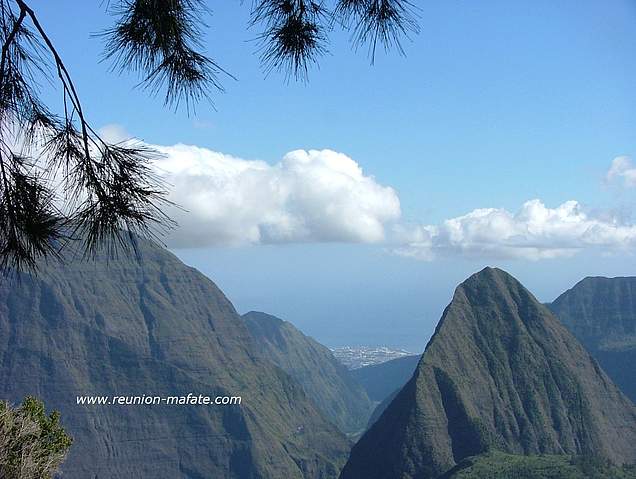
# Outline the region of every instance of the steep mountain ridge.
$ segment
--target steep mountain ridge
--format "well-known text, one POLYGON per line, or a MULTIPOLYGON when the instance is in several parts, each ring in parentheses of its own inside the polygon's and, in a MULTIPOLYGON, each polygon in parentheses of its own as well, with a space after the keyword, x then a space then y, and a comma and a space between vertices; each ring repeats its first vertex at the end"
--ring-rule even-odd
POLYGON ((436 329, 412 378, 355 446, 341 475, 341 479, 385 479, 433 479, 448 471, 464 458, 482 453, 492 448, 515 454, 589 454, 603 456, 618 464, 636 462, 636 410, 565 327, 516 280, 502 270, 487 268, 468 279, 457 288, 436 329))
POLYGON ((329 418, 343 431, 349 434, 359 434, 365 428, 372 409, 372 404, 362 387, 355 380, 347 369, 337 361, 330 350, 313 339, 305 335, 290 323, 265 313, 252 311, 242 316, 255 341, 257 351, 264 357, 286 372, 300 384, 322 412, 329 418))
POLYGON ((86 262, 68 257, 68 263, 43 263, 37 275, 22 274, 19 279, 2 279, 0 285, 0 397, 19 403, 27 393, 43 398, 48 408, 61 410, 63 424, 76 440, 63 470, 65 478, 118 478, 122 477, 251 479, 277 477, 324 479, 335 477, 346 456, 349 442, 319 411, 292 377, 260 358, 253 349, 252 338, 237 312, 217 286, 193 268, 188 267, 167 251, 144 242, 139 244, 141 260, 99 258, 86 262), (139 395, 178 396, 190 394, 242 396, 242 404, 229 406, 180 406, 176 405, 98 406, 77 405, 76 395, 139 395))
POLYGON ((558 297, 549 307, 565 325, 593 355, 612 379, 635 404, 636 401, 636 277, 619 277, 615 278, 589 277, 579 282, 575 286, 558 297))

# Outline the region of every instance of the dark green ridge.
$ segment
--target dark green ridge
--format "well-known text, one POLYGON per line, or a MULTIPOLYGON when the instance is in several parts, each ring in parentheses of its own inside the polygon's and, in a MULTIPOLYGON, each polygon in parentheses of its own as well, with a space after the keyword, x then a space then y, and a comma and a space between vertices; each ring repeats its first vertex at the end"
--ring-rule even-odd
POLYGON ((618 389, 570 332, 513 277, 499 269, 487 268, 468 279, 457 288, 436 329, 412 378, 355 446, 341 475, 341 479, 433 479, 449 471, 464 459, 494 448, 509 453, 526 455, 543 454, 591 455, 603 457, 617 464, 636 462, 636 408, 618 389))
POLYGON ((166 250, 141 241, 139 261, 124 257, 108 261, 102 256, 87 262, 69 258, 67 264, 42 264, 37 276, 22 274, 18 280, 4 278, 0 284, 0 397, 18 404, 28 394, 43 399, 47 408, 61 410, 63 427, 75 438, 67 461, 63 466, 64 479, 108 478, 219 478, 244 479, 271 478, 324 479, 336 477, 347 456, 349 444, 344 435, 324 417, 300 385, 282 370, 261 358, 242 319, 216 285, 193 268, 186 266, 166 250), (242 396, 241 406, 77 406, 76 395, 183 395, 190 394, 242 396))
POLYGON ((620 277, 614 278, 588 277, 558 297, 549 307, 565 325, 590 352, 612 379, 632 401, 636 403, 636 277, 620 277))
POLYGON ((250 312, 242 316, 255 341, 256 349, 261 355, 286 372, 300 384, 322 412, 345 433, 358 436, 365 428, 372 409, 372 404, 363 388, 355 380, 347 369, 337 361, 329 349, 301 332, 290 323, 261 312, 250 312))
POLYGON ((559 455, 541 455, 525 456, 508 454, 493 451, 483 455, 467 458, 449 472, 440 477, 440 479, 579 479, 636 479, 636 467, 616 467, 604 460, 591 457, 574 457, 559 455))

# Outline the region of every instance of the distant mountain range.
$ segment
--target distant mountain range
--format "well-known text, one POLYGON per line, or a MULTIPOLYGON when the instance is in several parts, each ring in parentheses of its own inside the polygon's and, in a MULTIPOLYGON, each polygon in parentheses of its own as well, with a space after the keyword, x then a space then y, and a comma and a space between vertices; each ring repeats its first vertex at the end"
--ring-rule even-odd
POLYGON ((18 279, 0 279, 0 397, 18 404, 27 394, 43 398, 47 408, 61 410, 62 424, 75 439, 67 461, 63 466, 63 478, 101 478, 219 478, 242 479, 271 478, 327 479, 336 477, 347 456, 350 443, 294 379, 255 350, 252 336, 242 319, 215 284, 164 249, 140 241, 141 260, 97 258, 87 263, 69 255, 66 263, 42 263, 37 275, 21 274, 18 279), (241 396, 242 404, 229 406, 180 406, 174 405, 118 406, 77 405, 76 395, 180 396, 189 394, 241 396))
POLYGON ((251 312, 242 316, 254 338, 255 348, 261 355, 286 372, 299 383, 318 408, 343 431, 349 434, 360 434, 365 428, 372 410, 372 404, 363 388, 352 375, 333 355, 329 349, 303 334, 290 323, 261 312, 251 312))
POLYGON ((402 387, 410 379, 414 372, 421 356, 419 355, 408 355, 377 364, 371 365, 352 370, 351 374, 363 387, 371 400, 378 403, 383 401, 390 395, 402 387))
POLYGON ((370 416, 367 424, 367 428, 374 424, 395 397, 412 376, 421 357, 420 355, 407 355, 381 363, 358 368, 351 371, 353 377, 363 386, 369 397, 374 402, 375 406, 370 416))
POLYGON ((557 298, 549 307, 598 361, 602 367, 620 388, 636 403, 636 277, 607 278, 599 277, 588 277, 557 298))
POLYGON ((636 407, 625 397, 572 334, 516 280, 502 270, 487 268, 468 279, 457 288, 436 329, 413 376, 377 420, 355 445, 340 479, 383 479, 387 478, 432 479, 449 472, 466 458, 497 449, 507 453, 524 455, 543 454, 600 456, 617 464, 636 462, 636 407))

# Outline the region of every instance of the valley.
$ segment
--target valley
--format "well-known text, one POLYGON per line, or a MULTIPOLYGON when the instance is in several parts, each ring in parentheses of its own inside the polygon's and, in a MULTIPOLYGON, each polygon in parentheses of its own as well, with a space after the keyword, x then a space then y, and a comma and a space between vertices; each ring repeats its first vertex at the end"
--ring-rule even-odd
MULTIPOLYGON (((76 259, 63 266, 47 265, 37 277, 23 274, 19 280, 5 280, 0 290, 3 307, 0 311, 2 396, 14 402, 32 393, 62 413, 62 422, 75 440, 63 476, 81 479, 90 471, 98 471, 101 478, 150 474, 154 477, 189 477, 194 474, 243 479, 259 474, 307 479, 508 477, 483 475, 485 470, 565 471, 553 476, 527 472, 527 477, 580 477, 581 469, 567 457, 599 457, 618 467, 636 462, 636 408, 627 396, 632 392, 634 363, 629 351, 633 333, 634 304, 624 279, 600 280, 604 289, 583 289, 578 285, 546 308, 512 277, 498 269, 487 268, 459 285, 422 357, 386 347, 351 347, 332 351, 298 330, 289 322, 258 311, 239 316, 215 284, 159 247, 141 242, 142 259, 87 263, 76 259), (183 394, 209 392, 241 395, 242 404, 206 409, 198 406, 178 408, 74 405, 74 395, 105 394, 114 392, 130 394, 183 394), (580 339, 608 372, 607 376, 574 336, 580 339), (605 362, 609 353, 621 355, 618 362, 605 362), (207 455, 190 455, 193 448, 207 455)), ((606 477, 627 478, 630 470, 609 469, 606 477)))

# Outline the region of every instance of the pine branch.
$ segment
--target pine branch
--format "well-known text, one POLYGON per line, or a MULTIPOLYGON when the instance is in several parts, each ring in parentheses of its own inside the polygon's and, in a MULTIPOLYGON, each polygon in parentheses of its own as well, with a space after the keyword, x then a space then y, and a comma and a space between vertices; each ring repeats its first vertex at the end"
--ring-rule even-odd
POLYGON ((0 64, 0 267, 19 269, 26 267, 35 270, 38 257, 55 255, 72 236, 80 236, 86 254, 95 254, 105 245, 109 251, 136 249, 136 234, 157 241, 160 233, 174 225, 161 209, 169 204, 161 181, 153 175, 149 163, 155 159, 157 153, 144 147, 135 147, 130 144, 109 144, 98 135, 87 120, 80 98, 71 76, 60 55, 35 13, 24 0, 15 0, 20 15, 15 15, 4 0, 0 0, 2 29, 5 33, 0 64), (61 89, 64 107, 62 117, 51 114, 38 99, 34 76, 26 70, 32 62, 39 73, 47 73, 40 63, 47 61, 44 54, 28 49, 41 47, 53 65, 56 77, 61 89), (61 167, 63 174, 62 188, 64 199, 49 189, 44 174, 54 177, 61 167), (36 153, 35 159, 16 154, 15 147, 36 153), (34 33, 24 26, 26 19, 33 25, 34 33), (42 170, 42 160, 46 160, 46 170, 42 170), (63 205, 64 211, 57 207, 63 205))
POLYGON ((215 91, 222 92, 224 89, 219 77, 223 75, 235 79, 216 62, 201 52, 200 38, 205 25, 202 19, 207 10, 201 0, 121 0, 111 11, 118 19, 114 27, 100 34, 106 39, 104 58, 113 60, 113 68, 122 71, 131 70, 142 75, 140 86, 154 94, 165 91, 164 101, 166 105, 177 108, 181 102, 185 103, 189 112, 200 99, 212 102, 211 92, 215 91))

